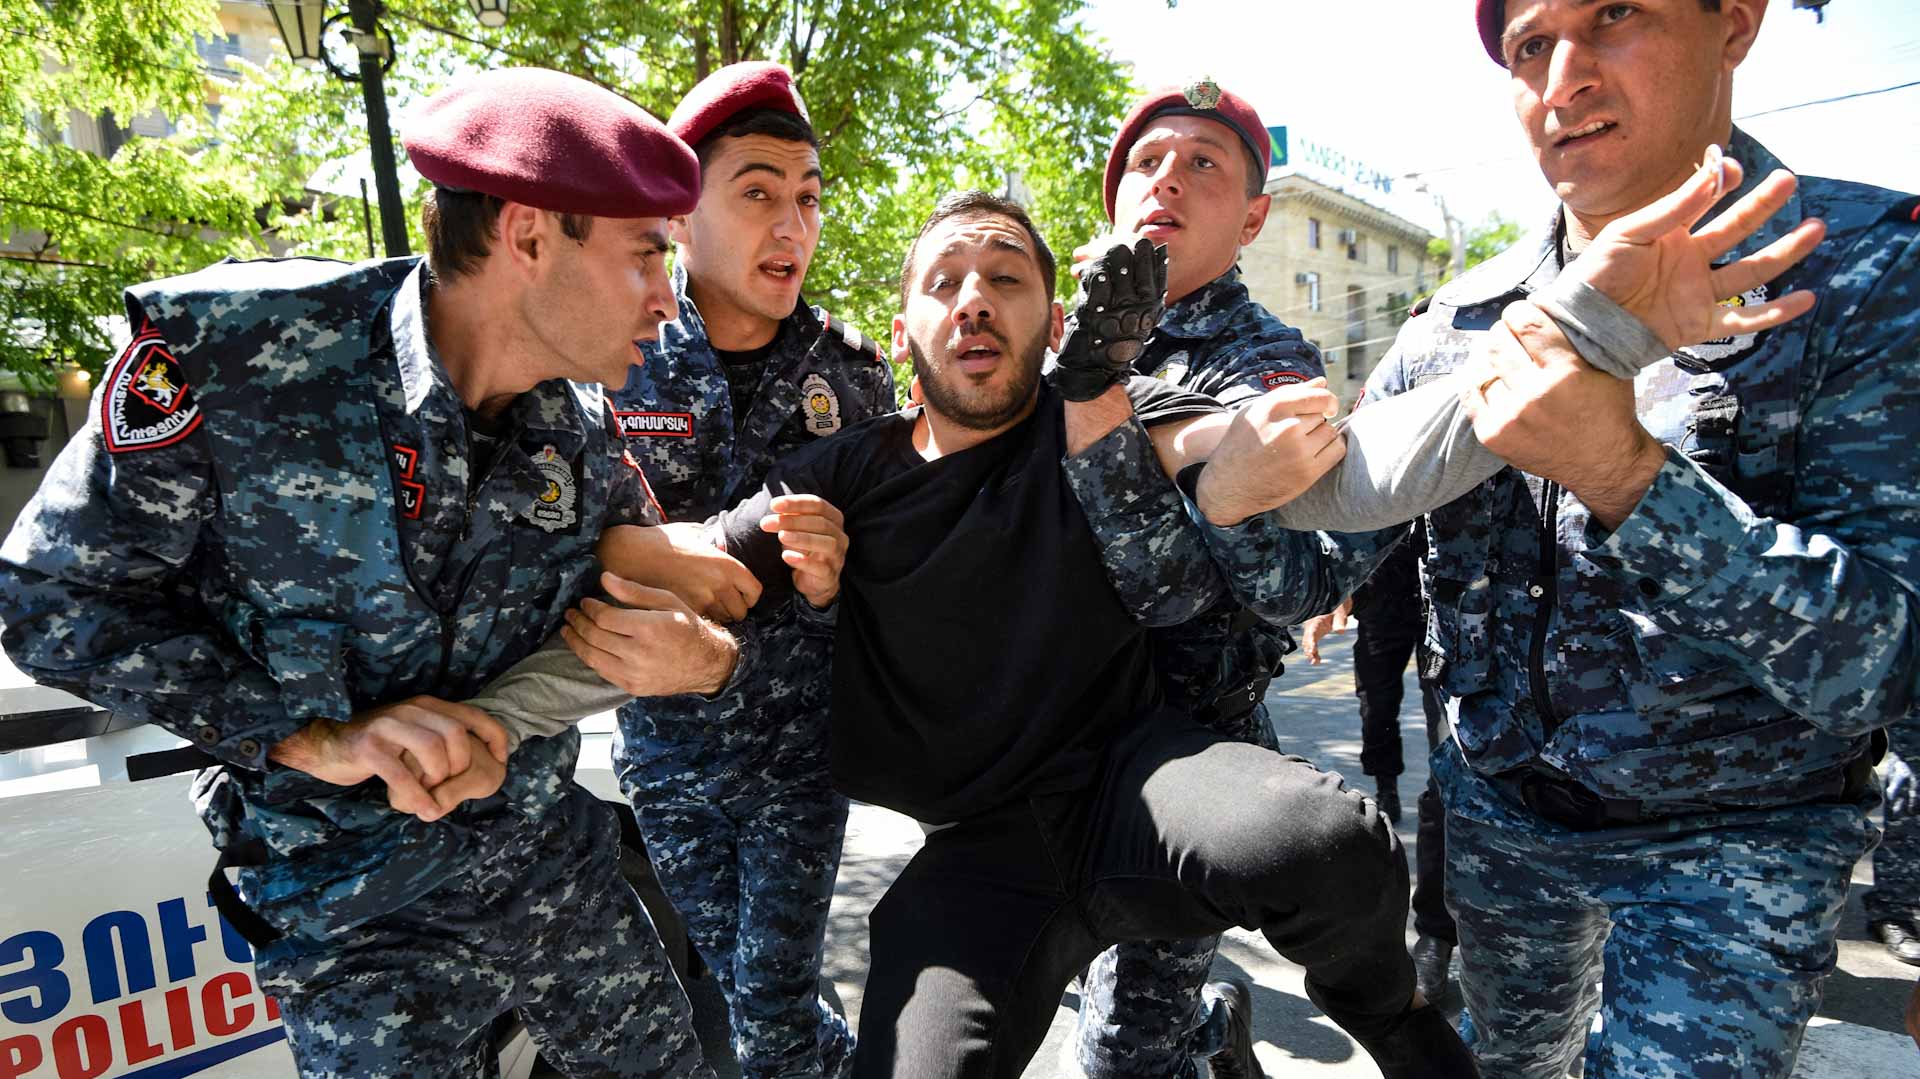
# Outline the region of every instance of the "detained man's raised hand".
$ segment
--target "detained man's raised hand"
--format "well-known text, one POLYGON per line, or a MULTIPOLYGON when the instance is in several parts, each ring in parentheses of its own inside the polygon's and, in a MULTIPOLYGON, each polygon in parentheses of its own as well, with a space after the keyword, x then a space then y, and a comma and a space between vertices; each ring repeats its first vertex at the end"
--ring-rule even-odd
POLYGON ((1079 267, 1080 289, 1049 381, 1067 402, 1095 400, 1113 386, 1122 385, 1134 374, 1133 364, 1145 348, 1164 310, 1167 266, 1167 251, 1144 238, 1118 241, 1079 267))

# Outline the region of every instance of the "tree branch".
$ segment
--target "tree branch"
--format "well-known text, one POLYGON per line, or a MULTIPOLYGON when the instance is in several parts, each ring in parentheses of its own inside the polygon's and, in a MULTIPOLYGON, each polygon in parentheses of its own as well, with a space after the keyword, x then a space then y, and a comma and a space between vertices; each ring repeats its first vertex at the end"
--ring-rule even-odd
MULTIPOLYGON (((444 35, 488 50, 533 66, 547 66, 542 60, 431 22, 403 11, 388 7, 385 12, 394 17, 413 24, 423 29, 444 35)), ((625 97, 628 93, 624 88, 608 82, 594 74, 589 68, 584 67, 580 70, 568 72, 625 97)))
POLYGON ((5 203, 50 211, 85 220, 177 240, 189 240, 191 237, 157 228, 109 219, 71 209, 67 207, 0 195, 0 203, 5 203))
POLYGON ((0 253, 0 261, 5 261, 35 265, 87 268, 107 270, 114 269, 114 267, 104 264, 39 257, 0 253))

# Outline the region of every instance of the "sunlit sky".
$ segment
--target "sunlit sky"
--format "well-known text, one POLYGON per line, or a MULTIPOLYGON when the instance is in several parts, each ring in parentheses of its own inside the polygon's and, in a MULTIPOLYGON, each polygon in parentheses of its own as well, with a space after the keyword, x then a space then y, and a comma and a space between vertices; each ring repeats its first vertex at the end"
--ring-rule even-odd
MULTIPOLYGON (((1550 210, 1551 194, 1534 169, 1512 110, 1505 72, 1484 55, 1474 27, 1472 0, 1182 0, 1170 10, 1164 0, 1092 0, 1086 23, 1146 86, 1181 83, 1203 73, 1252 101, 1267 125, 1281 125, 1393 177, 1418 171, 1458 217, 1475 224, 1495 210, 1530 227, 1550 210)), ((1831 0, 1823 24, 1785 0, 1773 0, 1754 52, 1735 75, 1735 117, 1799 103, 1920 80, 1920 0, 1831 0)), ((1855 179, 1907 190, 1920 189, 1920 86, 1739 121, 1795 171, 1855 179)), ((1439 232, 1441 223, 1429 199, 1398 182, 1389 207, 1439 232)))

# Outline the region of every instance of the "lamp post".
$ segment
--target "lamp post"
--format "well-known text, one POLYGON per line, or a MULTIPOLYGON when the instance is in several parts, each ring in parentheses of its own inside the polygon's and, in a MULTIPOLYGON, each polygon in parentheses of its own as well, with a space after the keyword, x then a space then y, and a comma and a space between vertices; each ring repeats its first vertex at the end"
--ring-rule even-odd
MULTIPOLYGON (((385 8, 381 0, 347 0, 347 12, 325 17, 326 0, 269 0, 269 6, 292 60, 307 66, 323 64, 335 77, 360 84, 367 115, 374 182, 385 252, 390 257, 409 254, 409 244, 384 89, 384 75, 395 60, 391 34, 378 25, 385 8), (358 58, 357 71, 336 65, 324 49, 325 32, 344 21, 339 31, 355 48, 358 58)), ((506 24, 510 0, 467 0, 480 24, 494 28, 506 24)))
POLYGON ((1442 216, 1449 246, 1451 270, 1450 277, 1457 277, 1465 272, 1465 230, 1462 223, 1452 215, 1442 195, 1428 185, 1419 173, 1408 173, 1398 178, 1414 181, 1416 191, 1427 195, 1434 201, 1442 216))

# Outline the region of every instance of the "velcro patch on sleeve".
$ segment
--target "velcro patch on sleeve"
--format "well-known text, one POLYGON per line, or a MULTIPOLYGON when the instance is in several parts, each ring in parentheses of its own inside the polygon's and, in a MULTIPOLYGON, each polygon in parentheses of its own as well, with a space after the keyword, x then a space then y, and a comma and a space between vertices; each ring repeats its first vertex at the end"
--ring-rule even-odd
POLYGON ((114 454, 159 448, 179 442, 195 430, 202 418, 181 366, 158 333, 147 328, 134 338, 109 368, 102 398, 102 424, 107 451, 114 454))
POLYGON ((1306 377, 1296 372, 1280 370, 1275 370, 1262 373, 1260 377, 1264 387, 1269 390, 1285 385, 1302 383, 1306 381, 1306 377))

